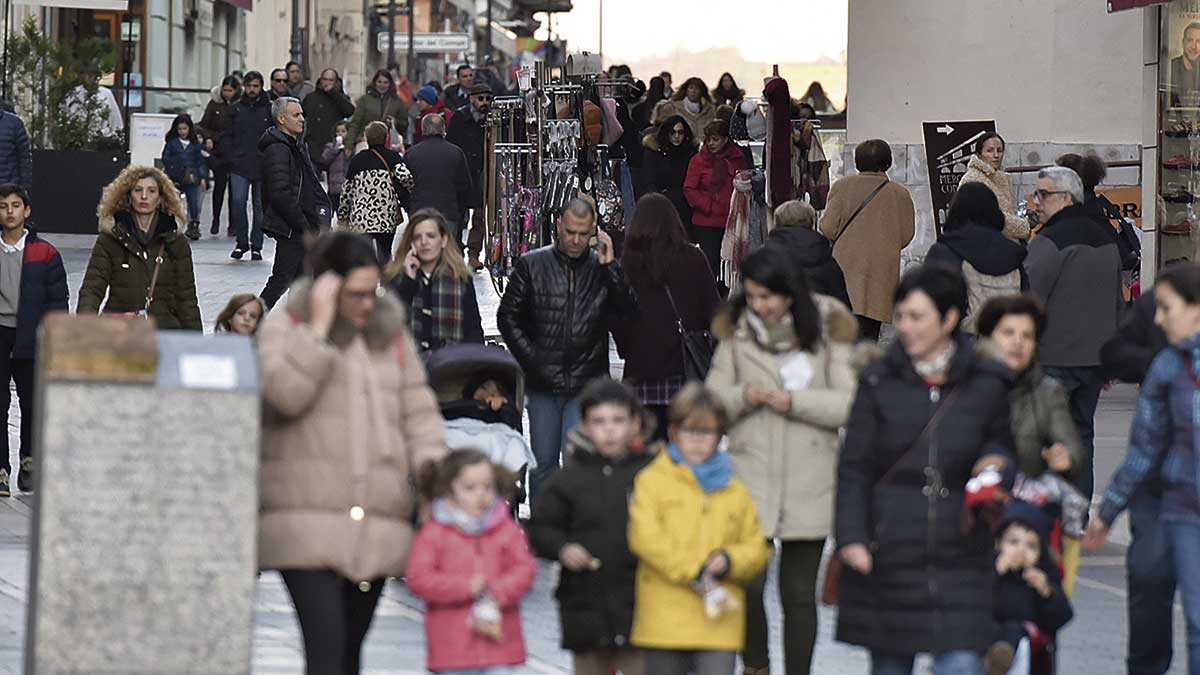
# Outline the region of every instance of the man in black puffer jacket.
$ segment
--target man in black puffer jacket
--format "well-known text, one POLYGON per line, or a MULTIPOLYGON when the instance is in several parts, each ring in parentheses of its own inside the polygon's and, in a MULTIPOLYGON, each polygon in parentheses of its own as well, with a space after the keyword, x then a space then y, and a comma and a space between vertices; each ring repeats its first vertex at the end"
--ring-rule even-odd
POLYGON ((238 240, 231 257, 239 261, 247 251, 251 252, 253 260, 260 260, 263 243, 262 229, 264 216, 261 173, 259 163, 258 141, 272 124, 271 105, 269 99, 262 91, 263 79, 259 72, 248 72, 243 82, 243 96, 229 109, 228 129, 221 143, 224 152, 230 160, 230 186, 229 207, 231 227, 238 240), (246 205, 252 194, 253 221, 247 216, 246 205))
POLYGON ((304 235, 318 231, 322 224, 327 224, 330 213, 330 200, 320 184, 311 162, 306 144, 302 142, 305 120, 300 102, 290 97, 281 97, 272 104, 272 115, 276 125, 264 133, 258 142, 263 180, 265 212, 264 229, 276 242, 272 273, 260 295, 268 307, 272 307, 300 274, 305 252, 304 235))
POLYGON ((578 198, 569 203, 557 225, 557 243, 529 253, 518 259, 497 313, 497 323, 508 347, 522 367, 527 379, 531 446, 539 464, 530 477, 530 500, 537 498, 542 484, 557 468, 566 436, 580 419, 575 397, 594 378, 609 375, 608 328, 612 319, 631 314, 637 303, 614 257, 611 239, 596 227, 596 214, 590 202, 578 198), (597 252, 589 251, 589 239, 597 238, 597 252))

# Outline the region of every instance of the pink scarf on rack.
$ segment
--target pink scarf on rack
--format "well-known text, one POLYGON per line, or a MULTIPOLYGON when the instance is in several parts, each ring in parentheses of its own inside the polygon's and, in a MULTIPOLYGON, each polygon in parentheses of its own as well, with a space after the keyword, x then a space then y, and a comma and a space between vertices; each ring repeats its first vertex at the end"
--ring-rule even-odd
POLYGON ((734 189, 731 198, 729 213, 721 246, 721 266, 718 278, 733 290, 740 282, 740 266, 747 253, 749 235, 749 214, 752 185, 751 174, 747 171, 739 171, 733 179, 734 189))

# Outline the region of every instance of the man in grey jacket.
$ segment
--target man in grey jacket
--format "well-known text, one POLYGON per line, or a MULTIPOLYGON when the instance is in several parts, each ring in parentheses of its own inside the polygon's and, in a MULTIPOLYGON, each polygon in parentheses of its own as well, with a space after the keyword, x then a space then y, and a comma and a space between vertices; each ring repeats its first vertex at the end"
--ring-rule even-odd
POLYGON ((1089 216, 1083 205, 1084 193, 1080 177, 1073 170, 1062 167, 1050 167, 1040 171, 1033 202, 1046 226, 1030 243, 1024 265, 1028 275, 1030 291, 1044 302, 1049 320, 1038 349, 1038 358, 1048 374, 1061 382, 1068 395, 1071 412, 1083 443, 1086 457, 1076 484, 1090 500, 1094 490, 1094 416, 1104 380, 1100 351, 1105 341, 1116 332, 1123 302, 1120 272, 1121 262, 1115 232, 1089 216))

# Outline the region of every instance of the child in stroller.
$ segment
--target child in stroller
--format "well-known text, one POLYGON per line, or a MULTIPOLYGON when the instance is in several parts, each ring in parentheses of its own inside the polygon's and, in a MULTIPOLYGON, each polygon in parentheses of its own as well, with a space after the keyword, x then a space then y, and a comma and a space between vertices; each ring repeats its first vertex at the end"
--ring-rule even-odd
POLYGON ((522 433, 522 411, 524 407, 524 379, 521 367, 507 350, 495 345, 461 343, 444 347, 427 354, 425 362, 429 385, 435 393, 446 425, 446 442, 449 449, 477 449, 518 477, 512 501, 513 513, 525 497, 524 480, 526 470, 536 467, 536 460, 528 443, 522 433))

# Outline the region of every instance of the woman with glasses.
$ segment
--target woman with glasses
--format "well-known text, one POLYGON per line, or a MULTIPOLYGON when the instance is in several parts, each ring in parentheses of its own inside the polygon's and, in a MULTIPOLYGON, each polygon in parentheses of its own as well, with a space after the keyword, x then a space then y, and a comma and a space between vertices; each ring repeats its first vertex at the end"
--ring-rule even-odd
POLYGON ((676 115, 668 118, 660 124, 655 135, 646 137, 644 144, 649 151, 645 159, 647 187, 646 193, 656 192, 667 197, 675 207, 686 231, 692 227, 692 211, 683 189, 690 162, 697 152, 695 141, 689 126, 684 118, 676 115))
POLYGON ((1030 237, 1030 227, 1028 222, 1016 215, 1016 204, 1010 176, 1002 168, 1005 149, 1005 140, 996 132, 989 132, 983 136, 977 147, 976 151, 969 159, 967 171, 960 180, 959 188, 968 183, 976 182, 984 184, 994 193, 1004 215, 1003 235, 1013 241, 1026 242, 1030 237))
MULTIPOLYGON (((858 325, 846 307, 832 298, 811 293, 804 276, 781 248, 767 245, 748 257, 742 267, 743 288, 714 322, 714 333, 721 339, 707 383, 730 412, 732 425, 727 440, 736 475, 752 493, 766 537, 780 541, 779 591, 784 617, 784 653, 788 675, 809 672, 817 632, 816 583, 821 554, 832 527, 834 482, 839 446, 838 429, 846 423, 857 380, 851 356, 858 325)), ((768 630, 763 598, 766 581, 766 571, 748 584, 746 642, 743 657, 747 673, 766 675, 771 671, 768 659, 768 630)))
POLYGON ((367 125, 374 121, 380 121, 387 125, 390 134, 394 131, 403 137, 407 129, 408 120, 407 107, 397 96, 395 82, 389 71, 382 69, 376 72, 366 92, 357 100, 350 124, 349 137, 344 143, 353 148, 359 143, 367 125))

